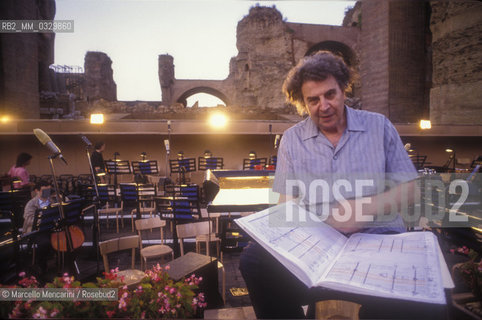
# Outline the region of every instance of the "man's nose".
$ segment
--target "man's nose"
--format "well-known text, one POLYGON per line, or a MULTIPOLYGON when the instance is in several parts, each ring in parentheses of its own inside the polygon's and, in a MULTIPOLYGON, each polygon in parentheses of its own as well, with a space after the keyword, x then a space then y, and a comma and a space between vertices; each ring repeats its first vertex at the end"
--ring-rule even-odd
POLYGON ((322 96, 320 97, 319 110, 323 112, 329 109, 330 106, 327 99, 326 99, 322 96))

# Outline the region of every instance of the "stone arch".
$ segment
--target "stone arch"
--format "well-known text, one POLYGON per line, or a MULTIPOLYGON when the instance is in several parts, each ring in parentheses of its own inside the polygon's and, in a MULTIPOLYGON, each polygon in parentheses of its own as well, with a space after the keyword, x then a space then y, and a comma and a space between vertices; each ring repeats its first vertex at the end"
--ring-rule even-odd
POLYGON ((309 48, 305 55, 306 56, 310 55, 318 51, 323 50, 329 51, 334 53, 340 55, 348 65, 352 67, 357 64, 357 59, 354 50, 347 45, 341 42, 335 41, 324 41, 316 44, 309 48))
POLYGON ((179 97, 176 102, 181 103, 185 106, 187 106, 187 98, 191 96, 192 95, 199 93, 206 93, 214 96, 218 98, 224 102, 227 107, 229 103, 227 96, 220 91, 216 89, 210 87, 206 87, 200 86, 199 87, 195 87, 187 90, 179 96, 179 97))

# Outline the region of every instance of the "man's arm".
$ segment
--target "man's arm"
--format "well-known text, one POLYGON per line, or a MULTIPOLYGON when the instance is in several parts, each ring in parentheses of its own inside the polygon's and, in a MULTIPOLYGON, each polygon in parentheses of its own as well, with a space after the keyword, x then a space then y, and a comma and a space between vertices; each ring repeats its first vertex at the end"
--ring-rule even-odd
POLYGON ((31 232, 32 226, 36 211, 38 208, 37 204, 36 206, 36 200, 38 204, 38 198, 35 197, 26 204, 24 211, 24 216, 23 214, 24 221, 22 231, 24 233, 31 232))
POLYGON ((374 221, 388 215, 395 219, 396 215, 404 208, 406 208, 414 203, 415 195, 418 190, 415 179, 398 185, 382 193, 369 197, 365 197, 341 201, 331 210, 329 217, 326 222, 340 231, 346 233, 353 233, 370 226, 370 221, 374 221))
POLYGON ((278 202, 279 204, 295 199, 295 197, 283 194, 280 194, 279 200, 278 202))

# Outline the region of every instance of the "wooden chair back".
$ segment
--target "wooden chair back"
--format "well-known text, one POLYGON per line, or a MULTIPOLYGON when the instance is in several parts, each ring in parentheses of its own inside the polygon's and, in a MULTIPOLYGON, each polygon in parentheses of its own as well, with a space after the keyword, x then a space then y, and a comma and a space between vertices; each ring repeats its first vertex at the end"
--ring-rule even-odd
POLYGON ((184 255, 183 238, 192 238, 198 235, 209 234, 209 231, 213 232, 212 221, 200 221, 202 222, 188 223, 184 224, 176 225, 176 229, 178 237, 180 242, 181 256, 184 255))
POLYGON ((107 240, 99 243, 100 252, 103 258, 105 273, 110 271, 109 267, 108 256, 111 252, 112 253, 124 250, 131 249, 131 253, 132 259, 131 264, 131 268, 134 269, 135 263, 135 251, 139 246, 140 238, 137 234, 132 236, 128 236, 107 240))
POLYGON ((315 313, 315 319, 340 319, 359 320, 359 310, 362 306, 359 304, 342 300, 327 300, 323 301, 316 302, 315 313))
POLYGON ((151 230, 155 228, 160 228, 161 242, 163 245, 164 243, 163 227, 167 224, 166 223, 163 219, 162 221, 159 216, 154 216, 156 217, 152 217, 143 219, 139 219, 135 221, 135 225, 137 232, 138 230, 138 235, 140 239, 140 247, 142 250, 142 231, 149 230, 147 229, 151 230))

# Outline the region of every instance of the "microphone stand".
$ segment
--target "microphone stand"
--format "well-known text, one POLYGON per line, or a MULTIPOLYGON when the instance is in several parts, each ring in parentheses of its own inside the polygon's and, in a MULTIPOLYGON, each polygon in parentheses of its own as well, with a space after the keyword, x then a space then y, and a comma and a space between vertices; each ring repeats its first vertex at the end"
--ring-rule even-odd
POLYGON ((97 211, 100 206, 100 198, 98 188, 98 183, 96 177, 95 171, 92 165, 91 159, 91 155, 89 149, 90 145, 86 145, 86 154, 88 161, 94 187, 95 193, 95 198, 93 202, 94 208, 94 217, 92 231, 92 235, 93 249, 96 255, 96 267, 97 275, 99 272, 99 249, 98 251, 99 233, 98 226, 99 224, 98 211, 97 211))
MULTIPOLYGON (((66 243, 67 253, 69 256, 69 262, 75 269, 72 271, 76 272, 77 277, 80 273, 78 267, 75 260, 71 255, 72 254, 73 246, 71 234, 69 229, 67 223, 63 206, 64 205, 64 201, 63 197, 60 192, 53 163, 53 159, 57 157, 59 154, 59 152, 48 157, 54 184, 57 199, 59 203, 59 210, 61 223, 60 224, 65 233, 66 239, 66 243)), ((64 261, 62 258, 62 272, 64 268, 64 261)), ((60 253, 60 246, 59 249, 59 255, 60 253)))
POLYGON ((117 188, 117 173, 118 169, 117 156, 120 155, 118 152, 115 152, 114 155, 114 185, 116 190, 117 188))
POLYGON ((170 148, 170 144, 171 124, 170 120, 167 121, 168 131, 168 144, 169 148, 166 148, 166 179, 170 178, 170 172, 168 178, 169 162, 170 148))

